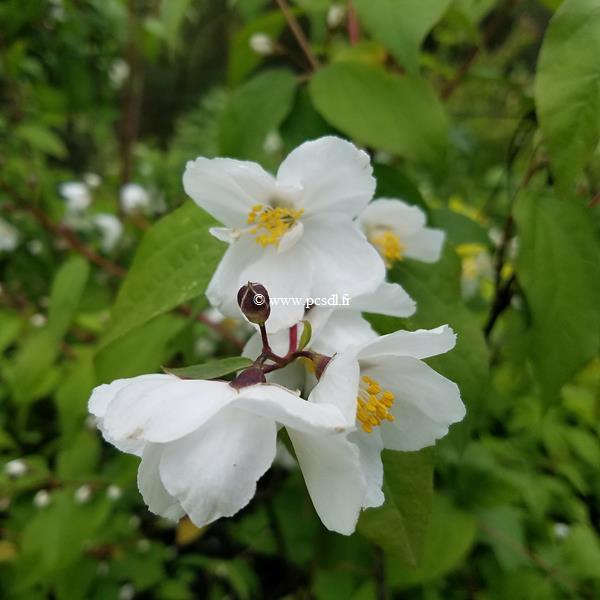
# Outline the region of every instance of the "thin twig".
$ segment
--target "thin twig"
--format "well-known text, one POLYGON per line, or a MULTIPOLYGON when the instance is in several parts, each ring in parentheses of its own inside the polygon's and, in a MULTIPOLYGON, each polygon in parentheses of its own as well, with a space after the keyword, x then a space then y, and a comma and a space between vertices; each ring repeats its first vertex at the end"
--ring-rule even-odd
POLYGON ((347 11, 347 28, 349 39, 351 45, 356 45, 360 40, 361 35, 360 24, 356 10, 353 5, 351 0, 348 0, 347 11))
POLYGON ((286 0, 276 0, 277 3, 293 34, 295 38, 306 57, 313 71, 318 69, 320 65, 316 57, 310 47, 308 40, 298 22, 295 16, 291 10, 286 0))

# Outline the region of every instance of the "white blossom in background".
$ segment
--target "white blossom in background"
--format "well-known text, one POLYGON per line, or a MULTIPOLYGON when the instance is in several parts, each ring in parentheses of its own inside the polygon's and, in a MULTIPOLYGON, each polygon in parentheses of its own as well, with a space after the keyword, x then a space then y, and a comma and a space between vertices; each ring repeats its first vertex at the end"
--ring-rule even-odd
POLYGON ((28 470, 27 464, 24 460, 20 459, 13 459, 5 464, 5 468, 4 469, 7 475, 14 478, 19 478, 26 474, 28 470))
POLYGON ((569 536, 571 528, 569 525, 561 522, 556 522, 553 527, 555 535, 557 539, 565 539, 569 536))
POLYGON ((97 174, 92 172, 89 172, 84 174, 83 178, 85 183, 88 187, 92 189, 96 188, 100 186, 102 182, 102 178, 97 174))
POLYGON ((89 484, 85 484, 76 489, 74 495, 74 499, 77 504, 84 504, 88 502, 91 498, 92 494, 92 490, 89 484))
POLYGON ((27 242, 27 248, 29 252, 32 256, 37 256, 43 252, 44 246, 40 239, 32 239, 27 242))
POLYGON ((102 250, 107 253, 112 251, 117 245, 123 233, 123 225, 119 219, 119 218, 112 214, 106 213, 100 213, 93 215, 92 220, 93 223, 100 233, 101 238, 100 243, 102 250))
POLYGON ((179 519, 186 513, 199 528, 223 516, 232 516, 247 504, 254 495, 257 481, 271 465, 275 457, 278 424, 286 425, 289 431, 305 432, 324 437, 343 437, 346 422, 339 410, 333 406, 306 402, 296 394, 280 386, 260 383, 237 390, 226 382, 180 379, 171 375, 154 374, 119 380, 95 388, 89 401, 89 411, 98 418, 98 427, 107 441, 121 450, 142 457, 138 473, 138 487, 151 512, 170 519, 179 519))
MULTIPOLYGON (((433 330, 399 331, 347 349, 332 358, 309 397, 309 402, 335 404, 349 421, 356 422, 357 429, 347 437, 356 445, 360 469, 366 485, 365 495, 360 505, 356 495, 352 505, 347 507, 347 530, 353 530, 361 509, 381 505, 385 499, 382 491, 383 469, 380 454, 384 448, 400 451, 415 451, 433 444, 448 433, 449 426, 464 419, 465 411, 458 387, 426 364, 422 359, 449 351, 455 344, 455 335, 447 325, 433 330)), ((316 509, 325 524, 336 518, 336 506, 342 503, 349 504, 346 492, 318 480, 311 481, 305 476, 308 489, 316 509)), ((298 445, 299 440, 307 447, 306 434, 288 431, 301 469, 305 472, 303 462, 315 459, 298 445)), ((328 453, 320 453, 319 461, 331 461, 327 469, 334 472, 344 469, 347 462, 346 456, 336 465, 336 438, 330 440, 328 453)))
POLYGON ((392 267, 394 263, 406 257, 430 263, 436 262, 440 256, 445 237, 445 232, 437 229, 426 227, 426 215, 420 208, 397 199, 387 199, 383 198, 370 203, 359 217, 358 221, 362 230, 381 255, 388 267, 392 267))
POLYGON ((118 500, 122 497, 123 493, 120 487, 114 484, 112 484, 107 487, 106 494, 109 499, 114 501, 118 500))
POLYGON ((15 250, 18 245, 19 239, 18 230, 11 224, 0 218, 0 251, 11 252, 15 250))
POLYGON ((333 3, 329 8, 326 16, 326 20, 328 27, 332 29, 336 28, 341 25, 344 20, 346 16, 346 6, 342 4, 338 3, 333 3))
POLYGON ((111 82, 116 89, 120 88, 128 78, 130 74, 130 69, 128 63, 124 60, 120 58, 114 60, 109 70, 109 78, 111 82))
POLYGON ((119 590, 118 600, 132 600, 135 596, 135 588, 132 583, 123 584, 119 590))
POLYGON ((283 141, 278 131, 274 130, 266 135, 263 145, 263 149, 265 153, 270 154, 276 154, 283 149, 283 141))
POLYGON ((269 55, 273 53, 275 49, 275 44, 272 38, 266 34, 262 33, 256 33, 250 36, 249 43, 249 48, 257 54, 263 56, 269 55))
POLYGON ((44 314, 40 313, 34 313, 30 318, 30 323, 35 327, 42 327, 46 324, 47 320, 47 318, 44 314))
POLYGON ((123 212, 128 215, 147 211, 150 205, 150 197, 146 189, 138 183, 128 183, 121 187, 120 194, 120 205, 123 212))
MULTIPOLYGON (((274 177, 255 163, 223 158, 209 159, 201 157, 187 164, 183 179, 185 191, 196 203, 226 226, 209 230, 215 237, 230 244, 205 292, 209 301, 226 315, 239 318, 241 314, 236 299, 239 288, 249 281, 258 281, 268 289, 271 297, 323 297, 340 292, 355 297, 375 291, 385 278, 385 266, 377 252, 368 242, 353 220, 367 205, 373 194, 375 185, 368 155, 348 142, 334 136, 327 136, 301 145, 289 154, 274 177)), ((303 317, 303 304, 272 304, 267 328, 272 331, 293 325, 303 317)))
POLYGON ((43 489, 35 493, 33 500, 33 503, 36 508, 44 508, 51 504, 52 499, 51 494, 47 490, 43 489))
POLYGON ((91 205, 92 199, 89 188, 84 182, 66 182, 59 185, 59 194, 65 199, 67 214, 77 216, 84 212, 91 205))

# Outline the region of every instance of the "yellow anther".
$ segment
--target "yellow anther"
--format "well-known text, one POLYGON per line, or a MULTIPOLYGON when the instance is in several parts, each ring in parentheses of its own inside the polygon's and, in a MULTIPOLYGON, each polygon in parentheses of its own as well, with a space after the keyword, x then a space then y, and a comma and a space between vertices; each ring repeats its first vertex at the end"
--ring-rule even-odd
POLYGON ((373 428, 379 426, 384 420, 393 421, 394 417, 389 411, 394 402, 394 394, 386 390, 382 390, 378 382, 367 376, 361 376, 359 386, 359 392, 357 398, 357 407, 356 418, 360 422, 362 430, 368 433, 372 432, 373 428))
POLYGON ((382 257, 387 267, 391 268, 395 262, 403 259, 403 255, 406 248, 397 235, 392 231, 388 229, 383 230, 379 230, 370 235, 369 238, 370 242, 374 245, 382 257))
POLYGON ((257 226, 248 232, 257 237, 255 237, 257 243, 264 247, 271 245, 277 245, 282 237, 287 233, 302 215, 304 211, 303 209, 296 210, 291 208, 266 206, 261 204, 257 204, 252 207, 247 220, 248 224, 257 226))

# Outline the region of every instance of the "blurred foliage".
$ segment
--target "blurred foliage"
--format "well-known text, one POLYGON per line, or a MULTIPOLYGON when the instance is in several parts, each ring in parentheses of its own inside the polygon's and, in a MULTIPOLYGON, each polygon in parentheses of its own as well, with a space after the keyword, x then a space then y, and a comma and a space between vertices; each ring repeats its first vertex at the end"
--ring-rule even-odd
POLYGON ((163 599, 312 597, 323 600, 401 597, 420 599, 593 598, 600 596, 600 451, 599 268, 600 4, 595 0, 451 0, 427 2, 296 0, 288 14, 306 35, 311 52, 304 51, 277 2, 259 0, 4 0, 0 5, 0 280, 0 596, 8 598, 158 598, 163 599), (185 203, 180 178, 187 159, 221 155, 258 161, 271 170, 299 142, 332 132, 354 140, 372 153, 380 194, 424 206, 432 223, 448 232, 443 260, 433 266, 403 262, 390 273, 419 302, 418 314, 407 320, 371 317, 380 332, 451 324, 459 334, 456 350, 430 363, 461 386, 469 417, 431 452, 386 456, 386 506, 363 514, 358 533, 348 539, 325 531, 315 516, 299 472, 284 461, 261 481, 256 499, 234 518, 198 531, 186 518, 176 526, 148 514, 135 487, 136 460, 105 445, 86 416, 89 391, 100 382, 233 354, 245 331, 229 322, 213 323, 202 294, 223 247, 206 233, 209 217, 185 203), (76 211, 60 194, 61 183, 86 181, 92 204, 76 211), (121 185, 129 181, 143 185, 148 201, 135 211, 119 200, 121 185), (111 244, 100 215, 116 216, 121 228, 111 244))

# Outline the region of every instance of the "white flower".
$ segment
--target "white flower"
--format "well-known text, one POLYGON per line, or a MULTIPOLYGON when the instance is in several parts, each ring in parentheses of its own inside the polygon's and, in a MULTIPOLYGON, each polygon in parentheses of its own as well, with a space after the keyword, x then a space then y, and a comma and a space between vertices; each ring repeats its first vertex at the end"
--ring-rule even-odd
POLYGON ((264 56, 269 55, 273 53, 275 48, 275 44, 271 37, 263 33, 255 33, 250 37, 249 41, 249 45, 252 50, 257 54, 264 56))
POLYGON ((30 323, 35 327, 42 327, 46 324, 47 320, 46 316, 40 313, 34 313, 30 318, 30 323))
POLYGON ((59 192, 66 201, 68 214, 76 214, 84 212, 90 205, 92 201, 91 195, 88 186, 82 182, 67 182, 59 185, 59 192))
POLYGON ((90 499, 92 495, 92 490, 90 486, 85 484, 78 488, 75 492, 74 497, 76 504, 83 504, 87 503, 90 499))
POLYGON ((130 75, 130 69, 129 64, 124 60, 118 57, 111 65, 109 71, 109 78, 114 87, 117 88, 121 87, 130 75))
POLYGON ((127 183, 120 189, 120 202, 121 208, 125 214, 131 214, 139 212, 143 212, 148 209, 150 202, 150 198, 148 193, 144 187, 136 183, 127 183))
POLYGON ((275 130, 268 133, 265 138, 263 145, 263 149, 265 153, 270 154, 275 154, 281 151, 283 147, 283 141, 278 131, 275 130))
POLYGON ((560 539, 564 539, 568 537, 570 533, 570 529, 571 529, 569 525, 561 522, 556 522, 553 527, 556 538, 560 539))
MULTIPOLYGON (((449 351, 454 347, 456 336, 447 325, 431 330, 399 331, 347 349, 332 358, 309 397, 312 402, 334 404, 341 410, 349 421, 356 421, 358 428, 347 437, 359 450, 361 468, 367 487, 363 508, 379 506, 384 500, 382 489, 383 469, 380 454, 383 448, 400 451, 415 451, 430 445, 447 434, 450 425, 463 419, 465 411, 457 385, 435 371, 421 360, 449 351)), ((290 438, 296 447, 297 433, 290 431, 290 438)), ((303 456, 295 448, 299 463, 303 468, 303 456)), ((307 479, 307 484, 312 497, 314 492, 307 479)))
MULTIPOLYGON (((238 288, 249 281, 258 281, 268 289, 271 297, 292 298, 325 297, 335 293, 356 297, 374 291, 385 278, 385 269, 382 260, 352 220, 364 209, 372 196, 375 184, 368 155, 350 143, 335 137, 324 137, 298 146, 282 163, 275 178, 255 163, 222 158, 212 159, 200 158, 188 163, 183 177, 184 189, 197 203, 227 226, 223 228, 212 228, 211 233, 230 245, 208 287, 206 294, 210 302, 225 314, 239 318, 240 312, 236 300, 238 288)), ((303 317, 303 303, 273 303, 267 327, 271 331, 291 326, 303 317)))
POLYGON ((411 258, 426 262, 435 262, 439 259, 446 233, 441 230, 426 227, 426 215, 421 209, 396 199, 379 199, 371 203, 360 215, 358 221, 362 229, 369 240, 377 249, 389 267, 405 257, 411 258))
POLYGON ((49 492, 44 489, 40 489, 35 495, 33 499, 33 503, 35 507, 40 508, 44 508, 48 506, 51 502, 52 498, 49 492))
POLYGON ((16 478, 21 477, 27 473, 28 469, 26 462, 20 459, 15 459, 10 461, 5 464, 5 471, 8 476, 16 478))
POLYGON ((339 26, 343 21, 346 15, 346 8, 343 4, 335 3, 329 7, 326 18, 326 21, 329 28, 333 29, 339 26))
POLYGON ((98 426, 106 440, 121 450, 142 457, 138 473, 138 487, 150 511, 167 518, 178 519, 187 513, 196 526, 201 527, 221 517, 233 515, 246 505, 254 495, 257 481, 271 465, 276 455, 277 423, 285 425, 289 430, 325 437, 344 437, 346 422, 338 409, 332 406, 306 402, 293 392, 273 384, 257 384, 237 390, 224 381, 183 380, 170 375, 155 374, 120 380, 95 388, 89 402, 89 411, 99 419, 98 426))
POLYGON ((116 485, 112 484, 107 487, 106 494, 109 499, 115 501, 121 498, 122 496, 122 491, 120 487, 116 485))
POLYGON ((41 254, 44 250, 44 246, 40 239, 33 239, 27 242, 27 249, 33 256, 37 256, 41 254))
POLYGON ((111 252, 116 246, 123 233, 123 226, 120 220, 114 215, 107 213, 100 213, 94 215, 92 219, 93 223, 100 232, 101 238, 100 244, 104 252, 111 252))
POLYGON ((135 595, 135 588, 132 583, 123 584, 119 590, 118 600, 132 600, 135 595))
POLYGON ((98 174, 91 172, 85 173, 83 178, 85 183, 91 188, 96 188, 100 186, 102 179, 98 174))
POLYGON ((0 251, 12 252, 16 249, 19 239, 18 231, 13 225, 0 218, 0 251))

